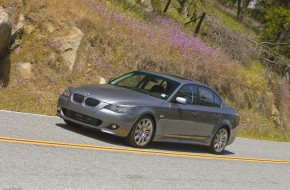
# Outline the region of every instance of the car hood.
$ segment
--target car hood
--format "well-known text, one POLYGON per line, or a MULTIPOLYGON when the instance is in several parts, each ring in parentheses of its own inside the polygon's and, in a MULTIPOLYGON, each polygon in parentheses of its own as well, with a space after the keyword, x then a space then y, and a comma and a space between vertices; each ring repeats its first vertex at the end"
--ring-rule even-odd
POLYGON ((106 103, 124 105, 159 105, 166 101, 155 97, 132 90, 121 87, 116 86, 107 84, 104 85, 93 85, 83 86, 71 89, 72 93, 77 93, 86 96, 92 97, 106 103))

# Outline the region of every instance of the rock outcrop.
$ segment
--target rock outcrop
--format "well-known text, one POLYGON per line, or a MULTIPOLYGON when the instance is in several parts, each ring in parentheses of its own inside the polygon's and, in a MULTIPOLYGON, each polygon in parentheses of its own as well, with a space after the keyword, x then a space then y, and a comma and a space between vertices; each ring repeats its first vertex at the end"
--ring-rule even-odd
POLYGON ((0 59, 4 57, 7 53, 9 49, 11 34, 12 30, 12 26, 9 15, 4 9, 4 8, 0 6, 0 59))
POLYGON ((76 60, 77 52, 79 48, 81 42, 84 35, 82 31, 79 28, 75 27, 71 27, 73 28, 68 28, 68 29, 62 32, 61 36, 57 37, 58 42, 61 44, 60 48, 59 48, 61 52, 61 56, 62 56, 70 71, 71 70, 72 70, 74 66, 76 60))

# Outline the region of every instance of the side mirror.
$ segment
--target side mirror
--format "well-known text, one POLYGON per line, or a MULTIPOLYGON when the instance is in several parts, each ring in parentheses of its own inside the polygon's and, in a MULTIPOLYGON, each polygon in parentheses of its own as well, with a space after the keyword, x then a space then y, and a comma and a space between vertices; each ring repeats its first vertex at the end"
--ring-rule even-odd
POLYGON ((177 103, 183 104, 187 104, 187 99, 182 97, 177 97, 176 100, 177 103))
POLYGON ((116 78, 111 77, 110 79, 109 77, 108 84, 109 84, 116 78))

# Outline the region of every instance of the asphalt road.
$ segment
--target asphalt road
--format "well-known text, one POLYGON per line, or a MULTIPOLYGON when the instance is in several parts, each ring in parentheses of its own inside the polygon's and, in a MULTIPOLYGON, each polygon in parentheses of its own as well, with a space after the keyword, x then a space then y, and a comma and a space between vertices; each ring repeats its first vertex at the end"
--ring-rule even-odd
POLYGON ((43 189, 173 189, 283 189, 290 189, 290 143, 284 143, 237 138, 233 145, 227 146, 225 154, 219 156, 208 154, 203 147, 198 146, 163 143, 154 143, 146 149, 134 149, 127 146, 122 139, 85 128, 70 128, 60 118, 11 112, 0 111, 0 190, 43 189))

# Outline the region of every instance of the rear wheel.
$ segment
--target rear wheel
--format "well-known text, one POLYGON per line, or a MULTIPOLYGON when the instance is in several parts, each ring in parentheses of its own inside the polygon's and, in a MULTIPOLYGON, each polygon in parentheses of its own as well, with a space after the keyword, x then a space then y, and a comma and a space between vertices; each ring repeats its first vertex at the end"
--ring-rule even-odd
POLYGON ((144 147, 150 143, 153 137, 155 126, 154 122, 151 117, 147 116, 143 116, 136 122, 127 138, 129 144, 134 147, 139 148, 144 147))
POLYGON ((229 135, 228 130, 224 127, 223 127, 219 129, 216 133, 213 139, 212 140, 211 144, 209 148, 210 152, 216 154, 222 153, 224 150, 226 146, 228 139, 229 135))

